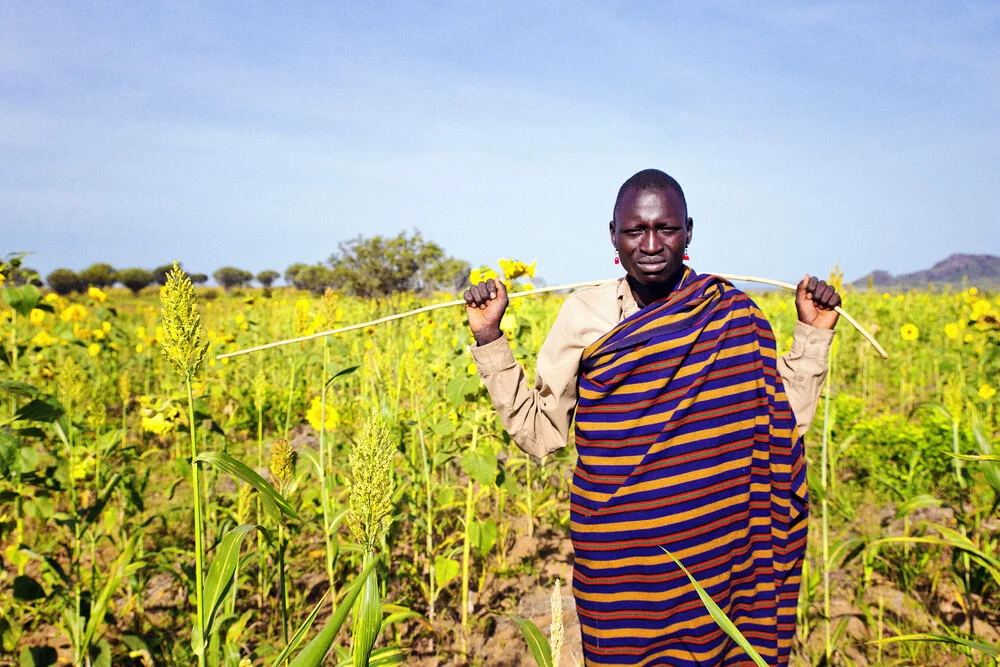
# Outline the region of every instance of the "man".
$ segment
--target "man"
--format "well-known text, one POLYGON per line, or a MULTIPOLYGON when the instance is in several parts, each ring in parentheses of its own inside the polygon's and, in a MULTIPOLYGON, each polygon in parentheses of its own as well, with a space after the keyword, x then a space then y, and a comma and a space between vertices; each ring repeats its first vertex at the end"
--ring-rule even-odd
POLYGON ((609 228, 613 246, 628 276, 616 282, 579 291, 568 297, 539 353, 535 385, 530 389, 498 326, 507 304, 505 287, 495 280, 471 287, 465 294, 469 323, 478 344, 471 351, 505 427, 522 450, 540 457, 565 445, 570 421, 576 409, 578 463, 573 484, 571 512, 575 559, 574 586, 587 664, 737 664, 747 657, 721 633, 666 550, 682 560, 769 663, 785 664, 790 650, 806 526, 805 467, 800 437, 811 421, 826 372, 826 357, 840 299, 833 288, 809 276, 800 283, 795 300, 799 316, 791 352, 778 360, 769 324, 743 292, 712 276, 699 276, 682 264, 694 231, 682 190, 675 180, 658 170, 645 170, 628 179, 619 191, 609 228))

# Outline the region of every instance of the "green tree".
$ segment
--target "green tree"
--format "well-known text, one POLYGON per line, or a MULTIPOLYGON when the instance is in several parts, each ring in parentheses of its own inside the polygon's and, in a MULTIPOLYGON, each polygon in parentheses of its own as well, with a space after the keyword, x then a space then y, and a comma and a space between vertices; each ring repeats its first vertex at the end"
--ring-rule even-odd
POLYGON ((257 274, 256 279, 263 287, 270 288, 276 279, 282 276, 277 271, 271 270, 266 270, 257 274))
POLYGON ((86 288, 86 285, 82 283, 80 276, 71 270, 63 268, 52 271, 46 278, 46 282, 51 289, 58 294, 64 296, 76 291, 80 291, 86 288))
POLYGON ((343 286, 360 297, 376 297, 404 291, 427 291, 437 289, 454 289, 459 280, 469 273, 468 263, 447 256, 442 248, 433 242, 424 240, 419 231, 414 231, 412 235, 403 232, 392 238, 377 236, 367 239, 360 237, 340 244, 338 251, 329 261, 333 274, 333 284, 343 286))
POLYGON ((285 269, 284 278, 286 284, 295 285, 295 281, 297 274, 304 269, 309 265, 302 263, 294 263, 285 269))
POLYGON ((113 275, 115 282, 119 283, 131 290, 134 295, 138 295, 142 289, 155 282, 155 277, 153 273, 147 270, 139 268, 128 268, 115 272, 113 275))
POLYGON ((326 289, 337 287, 334 271, 320 264, 314 265, 303 265, 293 274, 292 283, 297 289, 308 290, 316 294, 320 294, 324 293, 326 289))
POLYGON ((103 289, 114 284, 113 274, 115 273, 115 269, 109 264, 105 263, 95 263, 80 273, 80 277, 83 283, 103 289))
POLYGON ((253 274, 247 271, 233 267, 222 267, 215 272, 213 276, 218 284, 224 288, 227 292, 234 287, 242 287, 249 283, 253 278, 253 274))
POLYGON ((209 277, 207 274, 201 273, 196 273, 189 276, 192 283, 198 285, 204 284, 208 281, 209 277))
MULTIPOLYGON (((152 273, 153 273, 155 282, 161 286, 166 284, 167 280, 167 276, 173 269, 173 263, 170 264, 162 265, 153 269, 152 273)), ((180 263, 178 263, 178 267, 181 267, 180 263)))

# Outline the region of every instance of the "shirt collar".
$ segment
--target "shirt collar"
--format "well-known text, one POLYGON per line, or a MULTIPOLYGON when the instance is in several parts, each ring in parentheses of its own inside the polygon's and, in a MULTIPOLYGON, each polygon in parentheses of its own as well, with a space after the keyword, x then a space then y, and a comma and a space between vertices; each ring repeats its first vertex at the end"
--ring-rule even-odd
MULTIPOLYGON (((619 278, 617 290, 617 299, 619 314, 619 322, 639 311, 640 309, 634 298, 626 277, 619 278)), ((678 288, 685 284, 694 273, 690 268, 685 265, 681 279, 678 284, 678 288)))
POLYGON ((619 279, 617 290, 617 299, 619 314, 619 321, 620 321, 630 316, 639 310, 626 278, 623 277, 619 279))

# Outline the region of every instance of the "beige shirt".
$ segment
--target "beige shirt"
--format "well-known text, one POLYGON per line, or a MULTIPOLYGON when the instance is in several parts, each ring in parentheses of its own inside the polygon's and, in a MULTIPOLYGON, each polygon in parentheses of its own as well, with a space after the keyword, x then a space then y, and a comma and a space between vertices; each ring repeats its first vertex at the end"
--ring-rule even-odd
MULTIPOLYGON (((507 432, 524 452, 540 458, 566 446, 569 429, 578 398, 577 390, 580 361, 584 349, 639 309, 626 280, 622 279, 578 290, 567 297, 537 357, 535 383, 529 387, 523 368, 514 358, 506 336, 486 345, 469 347, 478 369, 507 432)), ((806 432, 813 418, 827 372, 827 356, 835 331, 815 328, 797 321, 790 352, 777 360, 777 368, 782 378, 787 397, 801 434, 806 432)))

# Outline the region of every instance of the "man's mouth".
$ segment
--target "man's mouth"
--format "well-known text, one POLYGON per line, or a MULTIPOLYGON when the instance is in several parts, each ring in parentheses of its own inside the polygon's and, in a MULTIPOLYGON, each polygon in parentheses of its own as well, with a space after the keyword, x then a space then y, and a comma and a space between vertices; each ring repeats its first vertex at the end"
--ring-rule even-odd
POLYGON ((641 267, 645 270, 649 271, 653 271, 665 267, 668 263, 666 259, 660 259, 662 260, 648 261, 650 260, 642 261, 637 261, 636 264, 641 267))

